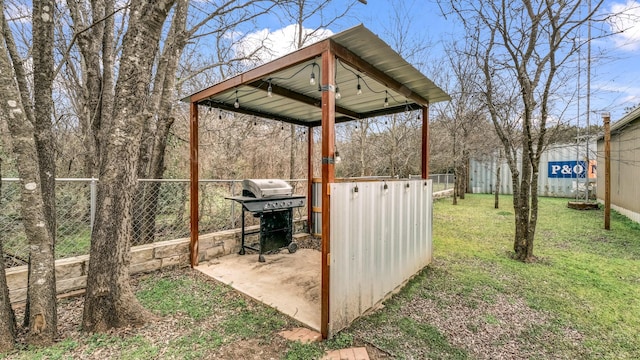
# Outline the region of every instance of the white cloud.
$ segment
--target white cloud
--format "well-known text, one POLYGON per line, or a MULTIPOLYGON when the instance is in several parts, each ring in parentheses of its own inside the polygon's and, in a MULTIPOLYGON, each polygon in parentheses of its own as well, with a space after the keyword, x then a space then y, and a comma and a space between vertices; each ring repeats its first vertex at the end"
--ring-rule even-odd
MULTIPOLYGON (((253 66, 267 62, 297 50, 297 42, 298 37, 296 25, 288 25, 286 27, 272 31, 268 29, 264 29, 251 33, 247 34, 243 37, 235 41, 234 48, 236 56, 247 56, 251 55, 251 60, 247 62, 247 65, 253 65, 253 66)), ((311 29, 303 28, 303 32, 304 46, 312 44, 334 34, 331 30, 323 29, 315 31, 311 29)))
POLYGON ((612 32, 618 32, 613 36, 613 40, 617 48, 628 51, 635 51, 640 49, 640 2, 636 0, 627 0, 626 3, 614 3, 611 7, 611 13, 615 14, 611 19, 609 23, 612 32))

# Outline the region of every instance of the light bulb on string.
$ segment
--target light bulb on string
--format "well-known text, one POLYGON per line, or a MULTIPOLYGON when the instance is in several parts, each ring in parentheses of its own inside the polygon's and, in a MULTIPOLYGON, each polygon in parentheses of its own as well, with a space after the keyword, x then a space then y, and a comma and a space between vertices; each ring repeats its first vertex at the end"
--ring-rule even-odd
POLYGON ((385 108, 389 106, 388 95, 387 89, 386 91, 385 89, 385 93, 384 106, 385 108))
POLYGON ((234 104, 234 108, 238 109, 240 106, 239 100, 238 97, 238 90, 236 90, 235 93, 236 96, 234 104))
POLYGON ((309 81, 310 85, 315 85, 316 82, 314 70, 316 64, 315 61, 312 65, 312 71, 310 75, 310 79, 309 81))
POLYGON ((267 95, 268 97, 272 97, 273 95, 272 89, 273 91, 271 80, 270 78, 268 81, 267 95))
POLYGON ((335 99, 337 100, 341 99, 341 94, 338 86, 336 86, 336 88, 335 99))
POLYGON ((362 93, 362 88, 360 82, 360 77, 358 74, 357 79, 358 80, 357 87, 357 95, 361 95, 362 93))

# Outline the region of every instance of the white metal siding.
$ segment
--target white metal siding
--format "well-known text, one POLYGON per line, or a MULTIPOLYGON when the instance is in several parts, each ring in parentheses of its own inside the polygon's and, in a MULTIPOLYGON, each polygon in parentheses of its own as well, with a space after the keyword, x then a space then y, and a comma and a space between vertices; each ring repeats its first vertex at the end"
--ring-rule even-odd
MULTIPOLYGON (((640 168, 640 124, 640 107, 612 126, 610 148, 611 152, 610 185, 611 204, 612 208, 635 221, 640 222, 640 168)), ((603 165, 598 175, 598 182, 599 186, 598 198, 603 200, 605 196, 604 171, 603 165)), ((598 159, 604 165, 604 139, 598 139, 598 159)))
POLYGON ((330 305, 329 329, 332 334, 346 327, 355 319, 381 301, 387 295, 424 267, 429 264, 432 258, 432 180, 387 181, 388 189, 384 189, 385 182, 339 183, 331 184, 330 305))
MULTIPOLYGON (((584 143, 579 146, 573 145, 565 145, 552 147, 543 152, 540 162, 538 184, 538 195, 542 196, 559 197, 566 197, 570 198, 576 196, 576 190, 579 190, 581 196, 584 196, 584 178, 548 178, 548 163, 554 161, 572 161, 570 160, 583 161, 586 159, 586 147, 584 143)), ((470 164, 470 182, 472 193, 493 193, 497 170, 500 165, 500 175, 501 181, 500 194, 513 194, 511 173, 505 159, 499 165, 497 154, 490 158, 481 160, 471 159, 470 164)), ((594 141, 589 144, 589 160, 596 160, 596 143, 594 141)), ((596 179, 590 179, 594 188, 596 179)), ((518 168, 522 167, 520 158, 518 161, 518 168)), ((595 194, 595 190, 593 190, 592 194, 595 194)))

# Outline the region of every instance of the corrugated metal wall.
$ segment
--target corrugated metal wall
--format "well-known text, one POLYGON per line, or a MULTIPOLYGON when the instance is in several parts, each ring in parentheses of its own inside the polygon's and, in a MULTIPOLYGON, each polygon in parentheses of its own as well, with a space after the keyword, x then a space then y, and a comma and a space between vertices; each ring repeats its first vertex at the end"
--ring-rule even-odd
MULTIPOLYGON (((640 222, 640 177, 640 120, 636 120, 625 124, 622 128, 612 131, 611 136, 610 148, 611 152, 611 170, 610 174, 611 186, 610 192, 612 208, 635 221, 640 222)), ((598 198, 604 200, 605 195, 604 184, 604 143, 603 139, 598 142, 598 159, 603 163, 602 170, 598 175, 598 182, 600 186, 598 193, 598 198)))
POLYGON ((385 182, 339 183, 331 184, 330 307, 329 330, 332 334, 348 326, 350 322, 378 303, 387 295, 424 267, 429 264, 432 258, 432 182, 428 180, 406 180, 385 182))
MULTIPOLYGON (((585 178, 557 178, 549 177, 548 162, 579 161, 586 161, 586 146, 583 142, 580 146, 572 145, 566 145, 550 147, 542 154, 538 182, 540 196, 559 197, 565 197, 569 198, 576 197, 576 190, 582 199, 585 195, 585 178)), ((500 194, 512 194, 512 178, 507 162, 503 160, 499 165, 497 153, 489 159, 470 159, 470 187, 473 193, 493 193, 498 165, 500 167, 500 194)), ((589 145, 589 159, 592 161, 596 159, 596 144, 594 140, 589 145)), ((596 178, 590 179, 589 192, 595 196, 596 178)), ((521 166, 520 159, 517 167, 521 166)))

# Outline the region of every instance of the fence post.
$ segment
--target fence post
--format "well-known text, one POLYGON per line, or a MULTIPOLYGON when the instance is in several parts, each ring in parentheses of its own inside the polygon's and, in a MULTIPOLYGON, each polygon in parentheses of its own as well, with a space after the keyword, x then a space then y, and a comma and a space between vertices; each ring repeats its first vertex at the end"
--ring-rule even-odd
POLYGON ((90 186, 90 225, 91 231, 93 230, 94 226, 95 215, 96 209, 96 201, 97 193, 96 184, 96 180, 93 176, 91 179, 90 186))
MULTIPOLYGON (((231 229, 235 229, 235 201, 230 201, 231 205, 231 229)), ((231 196, 235 196, 235 181, 232 180, 231 183, 231 196)))

